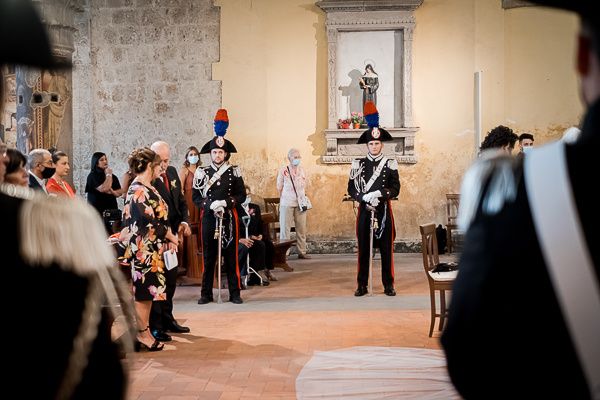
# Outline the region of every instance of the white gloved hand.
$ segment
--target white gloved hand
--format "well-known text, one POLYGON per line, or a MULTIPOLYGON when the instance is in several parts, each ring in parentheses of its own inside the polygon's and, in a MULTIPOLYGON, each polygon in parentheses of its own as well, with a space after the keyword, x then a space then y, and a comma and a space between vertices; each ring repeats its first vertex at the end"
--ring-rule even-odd
POLYGON ((370 203, 373 199, 377 199, 377 198, 381 197, 381 193, 378 189, 377 191, 370 192, 364 195, 363 197, 363 201, 368 202, 370 203))
POLYGON ((223 208, 225 207, 219 206, 217 207, 213 210, 214 214, 223 214, 225 209, 223 208))
POLYGON ((211 203, 210 208, 211 210, 216 211, 217 208, 224 208, 228 205, 227 204, 225 200, 216 200, 211 203))
POLYGON ((378 198, 379 197, 376 197, 372 198, 369 202, 370 205, 374 207, 377 207, 378 206, 380 202, 378 198))

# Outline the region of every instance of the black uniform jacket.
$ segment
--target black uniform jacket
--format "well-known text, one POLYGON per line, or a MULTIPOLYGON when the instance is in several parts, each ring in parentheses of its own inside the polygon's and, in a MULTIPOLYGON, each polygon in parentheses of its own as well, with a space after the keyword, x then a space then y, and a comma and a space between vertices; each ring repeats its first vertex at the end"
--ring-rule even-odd
MULTIPOLYGON (((5 353, 5 361, 8 365, 5 389, 10 387, 20 393, 19 397, 33 399, 46 399, 55 398, 73 348, 73 342, 79 330, 87 292, 90 285, 90 278, 71 272, 71 268, 55 263, 49 266, 31 265, 24 261, 19 250, 20 233, 19 213, 25 200, 0 193, 0 218, 4 233, 0 245, 1 263, 5 281, 14 288, 8 293, 16 291, 20 294, 8 298, 5 308, 6 327, 16 329, 14 333, 23 345, 16 351, 5 353)), ((104 314, 97 331, 97 336, 92 345, 87 365, 70 399, 88 399, 95 398, 118 399, 125 397, 126 378, 120 360, 119 349, 111 340, 108 316, 104 314)), ((83 247, 80 251, 90 251, 83 247)), ((65 241, 71 239, 65 235, 65 241)))
POLYGON ((350 178, 348 184, 348 194, 357 201, 362 203, 364 194, 379 190, 381 193, 379 208, 383 208, 384 203, 388 200, 397 197, 401 186, 399 178, 397 160, 388 158, 382 154, 378 157, 374 158, 369 155, 363 158, 354 160, 350 174, 350 178), (369 181, 375 172, 380 163, 385 163, 379 175, 370 188, 366 188, 369 181))
MULTIPOLYGON (((454 284, 447 327, 442 337, 442 344, 446 353, 450 375, 454 384, 464 398, 557 398, 584 399, 589 397, 582 372, 541 252, 532 219, 522 174, 522 160, 517 160, 512 172, 517 180, 517 195, 513 201, 507 201, 499 213, 492 215, 483 211, 480 200, 474 221, 467 230, 463 254, 460 259, 458 276, 454 284)), ((565 149, 572 188, 583 231, 596 273, 596 278, 600 277, 600 251, 598 230, 600 226, 597 192, 597 160, 600 149, 600 105, 597 101, 588 111, 579 140, 565 149)), ((489 175, 481 185, 490 192, 489 175)))
POLYGON ((232 165, 224 172, 220 178, 215 181, 205 193, 203 193, 205 188, 209 183, 214 174, 218 171, 218 167, 211 165, 203 167, 197 169, 194 179, 194 186, 192 196, 193 201, 204 213, 204 215, 212 214, 210 207, 213 201, 220 200, 225 200, 227 204, 226 208, 230 210, 243 203, 246 197, 244 183, 240 172, 239 167, 232 165))

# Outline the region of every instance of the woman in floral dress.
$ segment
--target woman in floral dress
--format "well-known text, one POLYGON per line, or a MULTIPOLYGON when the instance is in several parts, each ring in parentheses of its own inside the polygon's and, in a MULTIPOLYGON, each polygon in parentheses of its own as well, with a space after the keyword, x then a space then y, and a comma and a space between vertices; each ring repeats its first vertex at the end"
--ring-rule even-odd
POLYGON ((128 189, 123 214, 124 229, 121 234, 121 239, 127 246, 124 258, 132 263, 132 276, 138 327, 138 333, 137 338, 139 347, 151 351, 162 350, 163 346, 153 338, 148 329, 148 324, 152 301, 161 301, 166 300, 165 287, 165 268, 163 253, 169 250, 176 251, 178 239, 170 230, 167 218, 168 206, 152 185, 152 181, 160 175, 160 157, 154 152, 147 148, 133 150, 128 159, 129 166, 135 177, 128 189))

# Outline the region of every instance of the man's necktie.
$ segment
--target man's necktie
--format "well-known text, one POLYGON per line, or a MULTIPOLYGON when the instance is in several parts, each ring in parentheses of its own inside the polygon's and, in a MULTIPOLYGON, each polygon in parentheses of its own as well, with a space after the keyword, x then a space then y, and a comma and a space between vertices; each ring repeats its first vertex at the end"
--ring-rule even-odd
POLYGON ((171 193, 170 186, 166 173, 163 173, 160 175, 163 182, 164 182, 165 186, 169 192, 170 194, 170 191, 171 193))

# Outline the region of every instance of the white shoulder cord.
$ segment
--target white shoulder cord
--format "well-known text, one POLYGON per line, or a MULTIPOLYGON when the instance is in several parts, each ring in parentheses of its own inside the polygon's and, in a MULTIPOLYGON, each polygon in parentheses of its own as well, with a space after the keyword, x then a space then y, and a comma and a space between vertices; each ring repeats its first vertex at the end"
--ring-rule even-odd
POLYGON ((569 179, 564 142, 558 142, 536 149, 525 156, 524 164, 525 182, 532 215, 538 238, 563 315, 568 327, 593 399, 600 399, 600 292, 597 278, 579 221, 569 179))

